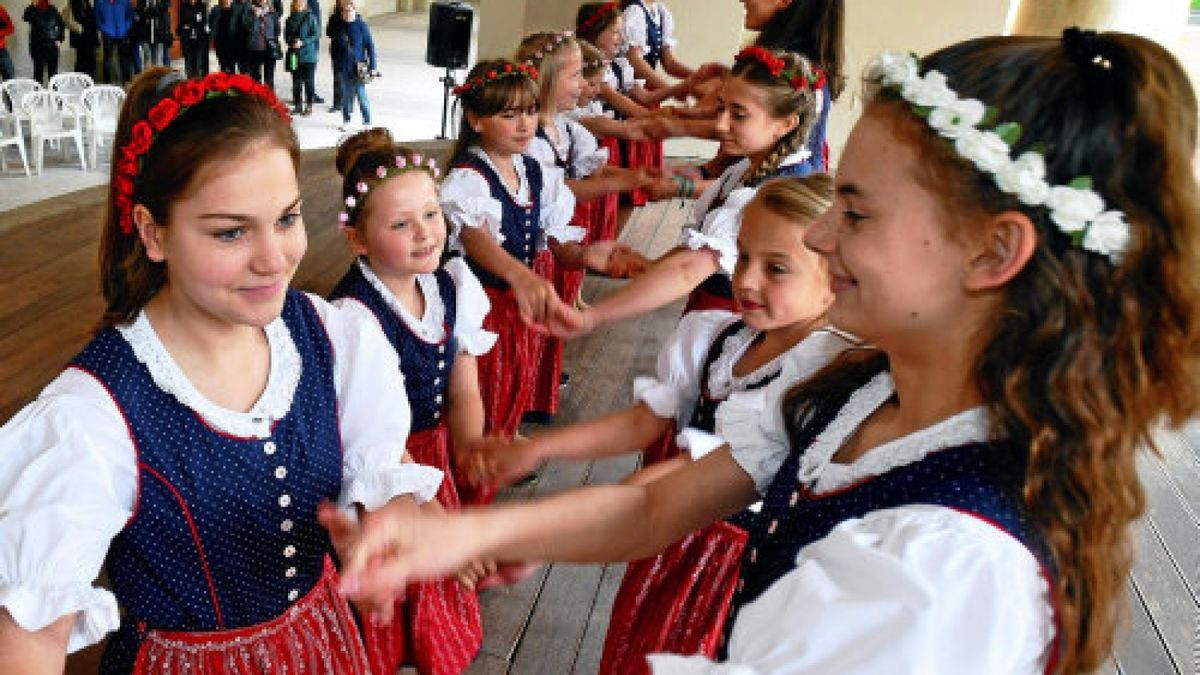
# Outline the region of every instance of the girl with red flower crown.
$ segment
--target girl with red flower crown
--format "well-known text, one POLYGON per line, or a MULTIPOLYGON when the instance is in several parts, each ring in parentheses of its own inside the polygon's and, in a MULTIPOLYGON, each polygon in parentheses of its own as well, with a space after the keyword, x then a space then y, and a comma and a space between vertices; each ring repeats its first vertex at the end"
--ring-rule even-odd
POLYGON ((397 358, 378 326, 288 286, 307 245, 296 173, 300 153, 287 113, 271 92, 244 76, 217 74, 189 82, 166 68, 153 68, 134 80, 120 118, 114 147, 118 148, 101 242, 100 275, 106 310, 94 338, 47 388, 0 432, 0 671, 25 674, 61 672, 65 654, 97 642, 113 630, 101 666, 101 673, 368 673, 367 659, 354 619, 337 588, 332 553, 357 524, 329 538, 316 519, 317 505, 327 501, 356 514, 358 523, 432 499, 443 479, 442 471, 410 462, 404 449, 411 417, 397 358), (103 566, 112 592, 93 585, 103 566))
MULTIPOLYGON (((561 300, 550 278, 555 268, 588 269, 605 273, 625 264, 615 241, 582 244, 587 229, 571 225, 576 201, 561 172, 544 170, 538 161, 526 153, 538 130, 537 68, 501 59, 478 62, 457 92, 463 112, 458 140, 451 161, 452 167, 441 187, 441 201, 451 228, 451 246, 462 254, 485 288, 492 308, 483 326, 500 337, 490 352, 477 360, 488 432, 508 437, 515 433, 523 414, 531 410, 539 382, 546 377, 545 385, 557 386, 557 376, 542 366, 547 337, 535 326, 544 324, 555 332, 578 331, 578 313, 561 300)), ((463 503, 490 502, 492 491, 463 491, 463 503)))

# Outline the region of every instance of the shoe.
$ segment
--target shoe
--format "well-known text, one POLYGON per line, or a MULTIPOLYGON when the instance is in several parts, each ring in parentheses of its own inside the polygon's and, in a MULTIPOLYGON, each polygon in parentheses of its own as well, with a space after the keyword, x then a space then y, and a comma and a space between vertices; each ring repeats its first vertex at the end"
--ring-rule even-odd
POLYGON ((312 113, 312 108, 311 104, 305 106, 300 114, 304 116, 310 116, 312 113))
POLYGON ((323 98, 318 95, 314 95, 313 102, 319 104, 323 104, 326 102, 323 98))
POLYGON ((553 420, 553 415, 547 412, 530 410, 524 413, 521 418, 521 424, 536 424, 543 425, 550 424, 553 420))
POLYGON ((333 104, 335 105, 331 105, 328 109, 328 112, 333 113, 340 112, 342 107, 338 104, 333 104))
POLYGON ((344 121, 340 126, 339 124, 338 130, 345 133, 350 133, 354 132, 358 130, 357 126, 351 121, 344 121))
POLYGON ((291 108, 291 113, 293 116, 302 115, 304 114, 304 110, 303 106, 297 105, 291 108))

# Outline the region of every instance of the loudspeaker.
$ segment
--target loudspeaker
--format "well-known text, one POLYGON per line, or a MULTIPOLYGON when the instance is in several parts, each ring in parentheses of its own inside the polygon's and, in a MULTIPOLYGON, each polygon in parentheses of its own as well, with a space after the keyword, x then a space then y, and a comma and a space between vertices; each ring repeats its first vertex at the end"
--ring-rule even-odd
POLYGON ((467 4, 456 1, 438 1, 430 4, 430 18, 427 39, 426 61, 429 65, 442 68, 465 68, 468 64, 474 10, 467 4))

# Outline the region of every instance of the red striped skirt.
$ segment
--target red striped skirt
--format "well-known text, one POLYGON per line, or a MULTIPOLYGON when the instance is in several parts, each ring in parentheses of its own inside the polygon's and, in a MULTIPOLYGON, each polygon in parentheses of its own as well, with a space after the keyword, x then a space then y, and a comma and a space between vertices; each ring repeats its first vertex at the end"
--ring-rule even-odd
POLYGON ((324 572, 320 580, 308 593, 275 619, 243 628, 214 631, 149 631, 140 648, 134 668, 135 675, 173 675, 205 673, 219 673, 231 675, 257 675, 271 673, 311 673, 323 675, 370 674, 367 655, 347 603, 337 590, 337 574, 331 561, 326 557, 324 572))
MULTIPOLYGON (((661 169, 663 165, 663 145, 661 140, 641 140, 639 141, 626 141, 624 150, 626 154, 623 166, 634 169, 647 167, 661 169)), ((644 206, 648 200, 648 193, 641 188, 630 192, 630 202, 636 206, 644 206)))
MULTIPOLYGON (((478 375, 487 428, 492 433, 510 436, 516 432, 523 414, 530 409, 537 378, 538 367, 542 362, 545 340, 543 335, 532 330, 521 320, 515 299, 511 291, 484 287, 491 304, 491 308, 482 327, 499 335, 496 343, 489 352, 477 358, 478 375)), ((481 503, 467 499, 466 495, 460 495, 465 503, 481 503)))
MULTIPOLYGON (((421 675, 455 675, 467 669, 478 653, 482 643, 482 629, 479 603, 475 593, 464 588, 453 579, 413 583, 407 588, 405 598, 396 602, 393 623, 379 626, 369 618, 363 620, 363 632, 372 673, 390 675, 406 663, 413 664, 421 675)), ((407 447, 415 462, 443 470, 447 474, 438 491, 437 501, 448 510, 458 510, 459 495, 452 477, 449 436, 443 423, 436 427, 409 435, 407 447)))
MULTIPOLYGON (((562 364, 563 344, 561 340, 544 334, 542 348, 536 371, 532 370, 533 389, 529 409, 553 415, 558 412, 562 364)), ((563 292, 573 285, 575 294, 581 285, 583 276, 582 271, 564 269, 550 252, 543 252, 535 258, 534 269, 537 274, 553 283, 561 299, 569 305, 574 301, 563 292), (573 274, 578 274, 578 286, 572 278, 573 274)))
MULTIPOLYGON (((600 205, 597 209, 599 213, 593 220, 595 226, 592 232, 592 241, 606 241, 616 239, 618 232, 618 214, 620 198, 620 193, 609 193, 598 200, 600 205)), ((600 139, 600 147, 608 149, 609 153, 608 166, 621 166, 621 150, 617 139, 610 137, 604 137, 600 139)))
POLYGON ((614 602, 599 673, 624 675, 650 673, 644 656, 656 652, 715 657, 739 574, 741 559, 748 537, 745 531, 725 521, 719 521, 685 537, 654 557, 629 564, 614 602))

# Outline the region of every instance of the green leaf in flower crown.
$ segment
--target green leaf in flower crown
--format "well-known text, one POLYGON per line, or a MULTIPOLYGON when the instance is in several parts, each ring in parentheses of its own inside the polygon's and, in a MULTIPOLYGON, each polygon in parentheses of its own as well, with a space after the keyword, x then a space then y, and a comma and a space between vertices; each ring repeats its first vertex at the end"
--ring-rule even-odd
POLYGON ((1006 122, 995 127, 994 131, 1010 148, 1016 145, 1020 138, 1022 131, 1021 124, 1014 122, 1006 122))
POLYGON ((1068 183, 1069 187, 1082 190, 1089 190, 1093 189, 1093 181, 1091 177, 1086 175, 1084 176, 1080 176, 1075 178, 1068 183))
POLYGON ((1082 248, 1082 243, 1086 233, 1086 228, 1071 233, 1070 236, 1072 241, 1072 245, 1077 248, 1082 248))
POLYGON ((914 113, 922 118, 926 118, 930 115, 934 108, 927 106, 913 106, 914 113))
POLYGON ((999 116, 999 112, 998 109, 992 106, 985 106, 985 113, 981 122, 977 126, 980 128, 988 128, 995 125, 999 116))
POLYGON ((1047 145, 1039 141, 1031 145, 1030 150, 1039 154, 1045 157, 1047 150, 1047 145))

